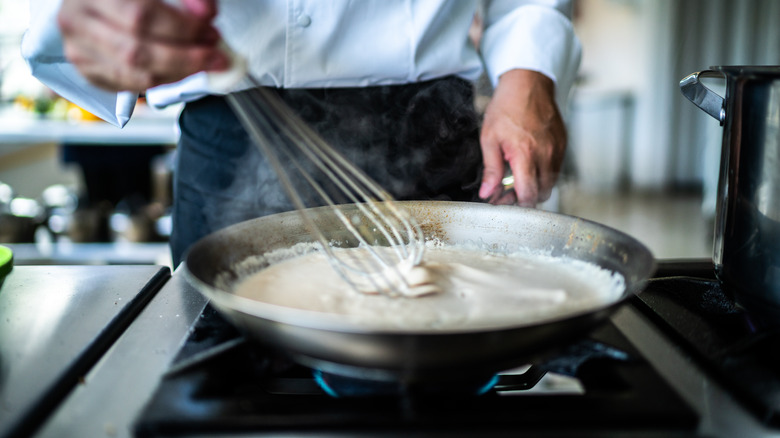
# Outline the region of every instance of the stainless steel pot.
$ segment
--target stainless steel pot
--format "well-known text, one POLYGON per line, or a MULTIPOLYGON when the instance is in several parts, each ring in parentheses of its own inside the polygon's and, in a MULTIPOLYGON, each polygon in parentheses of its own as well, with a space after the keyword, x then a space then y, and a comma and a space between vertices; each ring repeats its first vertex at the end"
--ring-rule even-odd
MULTIPOLYGON (((654 260, 649 250, 633 238, 610 228, 578 218, 518 207, 468 203, 420 201, 400 203, 418 219, 426 237, 435 237, 447 243, 480 243, 497 252, 510 252, 526 248, 542 250, 554 256, 588 261, 623 275, 627 286, 622 296, 614 302, 557 319, 540 322, 519 321, 490 328, 417 332, 405 330, 374 331, 343 321, 336 316, 271 305, 235 296, 230 291, 230 282, 241 277, 236 266, 248 257, 312 240, 297 211, 263 217, 232 226, 201 239, 187 253, 183 271, 189 282, 210 299, 214 307, 251 337, 281 349, 303 364, 335 373, 379 380, 400 379, 408 382, 451 378, 466 373, 493 373, 529 362, 551 353, 577 339, 605 320, 620 303, 640 290, 655 268, 654 260)), ((310 210, 318 225, 331 238, 339 239, 347 236, 340 223, 323 208, 310 210)))
POLYGON ((758 66, 721 66, 689 75, 679 83, 684 96, 724 125, 713 252, 713 260, 719 277, 735 295, 739 303, 758 314, 780 322, 780 275, 780 67, 758 66), (700 82, 701 77, 717 77, 726 79, 725 97, 721 97, 700 82))

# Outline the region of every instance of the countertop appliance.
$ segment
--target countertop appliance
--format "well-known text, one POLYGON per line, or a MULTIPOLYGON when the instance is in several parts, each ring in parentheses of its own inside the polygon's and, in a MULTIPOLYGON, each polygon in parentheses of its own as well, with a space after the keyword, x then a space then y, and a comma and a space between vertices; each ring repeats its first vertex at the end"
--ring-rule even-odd
POLYGON ((698 260, 659 261, 659 270, 644 292, 630 300, 590 335, 551 360, 504 372, 487 382, 467 379, 453 387, 432 386, 416 392, 404 391, 404 385, 371 385, 304 368, 246 339, 217 315, 202 296, 189 286, 178 271, 169 277, 166 268, 145 266, 15 267, 0 289, 0 436, 60 437, 169 436, 506 436, 780 436, 780 333, 760 328, 719 286, 710 261, 698 260), (51 321, 39 349, 13 343, 25 339, 25 330, 44 324, 51 321), (18 378, 35 391, 24 392, 15 387, 18 378), (44 310, 57 318, 34 318, 44 310))

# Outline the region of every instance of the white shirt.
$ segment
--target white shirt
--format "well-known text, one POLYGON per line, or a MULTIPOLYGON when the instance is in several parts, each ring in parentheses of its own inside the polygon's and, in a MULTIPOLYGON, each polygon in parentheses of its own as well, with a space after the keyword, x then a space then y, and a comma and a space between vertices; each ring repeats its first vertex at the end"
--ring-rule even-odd
MULTIPOLYGON (((564 102, 574 81, 580 60, 581 48, 570 21, 571 3, 567 0, 486 0, 480 9, 485 26, 479 52, 468 39, 468 30, 480 2, 468 0, 221 0, 215 22, 227 44, 247 60, 250 74, 264 85, 289 88, 324 87, 351 87, 409 83, 452 75, 475 81, 485 70, 494 86, 503 72, 518 68, 539 71, 555 81, 559 106, 564 102)), ((32 21, 23 41, 22 52, 34 75, 57 93, 112 123, 122 127, 130 117, 137 95, 133 93, 110 93, 90 85, 65 58, 55 19, 60 0, 31 0, 32 21)), ((194 99, 209 92, 204 72, 178 82, 153 88, 146 92, 147 101, 155 107, 194 99)))

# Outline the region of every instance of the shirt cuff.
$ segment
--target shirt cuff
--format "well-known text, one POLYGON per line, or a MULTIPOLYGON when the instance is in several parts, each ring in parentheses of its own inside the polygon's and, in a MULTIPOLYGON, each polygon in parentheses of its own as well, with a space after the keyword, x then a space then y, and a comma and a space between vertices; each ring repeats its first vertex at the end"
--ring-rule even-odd
POLYGON ((556 84, 556 97, 559 107, 563 107, 576 77, 581 57, 581 45, 574 32, 572 22, 560 11, 536 5, 524 5, 510 12, 493 23, 485 30, 481 45, 482 57, 485 62, 488 75, 494 88, 503 73, 513 69, 526 69, 540 72, 551 78, 556 84))
POLYGON ((64 56, 60 32, 56 22, 56 16, 59 6, 59 0, 39 0, 30 7, 39 9, 37 14, 31 15, 31 26, 25 34, 22 41, 21 52, 30 69, 31 74, 60 96, 72 102, 113 125, 123 127, 131 117, 138 97, 138 93, 126 92, 115 93, 103 90, 89 83, 64 56))
POLYGON ((139 94, 132 92, 111 92, 100 89, 87 82, 76 70, 72 65, 65 62, 56 62, 47 64, 30 65, 33 75, 60 96, 86 110, 107 122, 118 127, 122 127, 129 121, 134 109, 139 94))

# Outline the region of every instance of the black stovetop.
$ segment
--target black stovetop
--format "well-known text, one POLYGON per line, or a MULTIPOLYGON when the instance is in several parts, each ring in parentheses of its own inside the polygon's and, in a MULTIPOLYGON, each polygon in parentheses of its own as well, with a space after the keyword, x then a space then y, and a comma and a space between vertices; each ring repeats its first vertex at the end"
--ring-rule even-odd
MULTIPOLYGON (((477 396, 472 391, 485 383, 464 377, 454 388, 439 388, 424 395, 396 388, 368 388, 375 395, 333 398, 317 384, 318 373, 295 364, 279 354, 245 339, 208 306, 134 426, 137 436, 184 436, 239 433, 261 435, 265 433, 351 435, 482 436, 523 435, 634 436, 693 436, 700 419, 611 321, 601 326, 557 357, 524 370, 499 374, 494 386, 477 396), (570 376, 580 390, 572 392, 537 391, 544 382, 544 376, 570 376), (469 393, 460 393, 461 388, 471 388, 469 393)), ((643 292, 626 304, 638 309, 704 368, 708 374, 769 427, 780 427, 780 334, 776 329, 761 327, 737 304, 714 277, 711 263, 705 261, 661 262, 656 276, 643 292)))
POLYGON ((780 326, 767 326, 764 321, 737 305, 733 297, 716 278, 711 262, 662 263, 656 276, 636 300, 637 306, 659 326, 663 328, 671 339, 691 354, 711 376, 744 404, 762 422, 772 427, 780 427, 780 326))
POLYGON ((607 436, 627 435, 658 436, 692 436, 699 418, 665 382, 613 324, 607 323, 560 356, 522 371, 498 376, 497 384, 482 395, 465 394, 449 391, 419 396, 401 395, 380 395, 333 398, 317 385, 312 371, 288 361, 283 357, 245 340, 208 307, 135 425, 136 436, 185 436, 222 433, 328 433, 340 436, 374 433, 452 436, 490 436, 549 433, 607 436), (573 376, 582 388, 581 393, 533 392, 544 373, 573 376))

